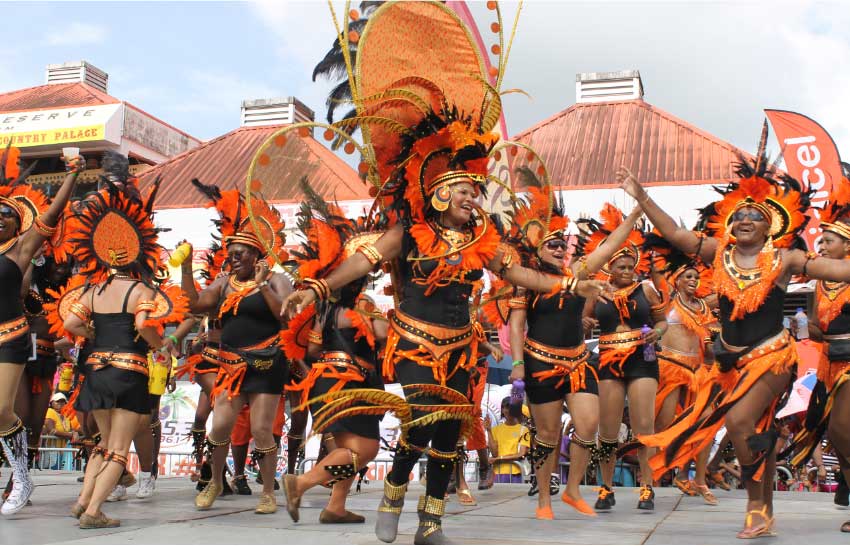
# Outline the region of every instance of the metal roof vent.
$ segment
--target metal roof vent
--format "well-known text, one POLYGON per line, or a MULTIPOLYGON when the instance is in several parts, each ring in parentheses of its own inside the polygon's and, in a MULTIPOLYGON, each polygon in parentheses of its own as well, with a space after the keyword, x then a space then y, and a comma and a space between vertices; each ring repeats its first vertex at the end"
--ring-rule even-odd
POLYGON ((243 100, 241 108, 241 127, 291 124, 314 120, 315 113, 295 97, 273 98, 249 100, 243 100))
POLYGON ((105 93, 107 92, 108 78, 108 74, 91 64, 85 61, 78 61, 59 64, 48 64, 46 70, 46 84, 59 84, 79 82, 85 83, 105 93))
POLYGON ((588 103, 642 99, 644 94, 641 77, 638 70, 628 70, 615 72, 581 73, 576 75, 576 103, 588 103))

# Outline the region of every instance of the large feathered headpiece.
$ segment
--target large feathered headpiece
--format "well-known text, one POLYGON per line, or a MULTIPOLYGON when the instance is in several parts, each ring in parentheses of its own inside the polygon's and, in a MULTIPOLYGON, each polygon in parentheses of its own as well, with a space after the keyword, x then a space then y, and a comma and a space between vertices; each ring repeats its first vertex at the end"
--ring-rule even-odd
MULTIPOLYGON (((249 195, 268 181, 279 177, 281 163, 292 159, 287 152, 290 135, 308 139, 316 127, 325 139, 350 154, 360 153, 359 173, 371 185, 370 194, 376 198, 374 208, 380 208, 392 223, 401 220, 417 223, 449 208, 454 185, 467 182, 482 192, 488 183, 511 186, 488 172, 489 162, 500 153, 496 145, 500 137, 494 132, 501 115, 500 89, 511 41, 504 40, 501 13, 496 2, 489 2, 498 20, 490 28, 498 34, 499 44, 490 49, 498 59, 498 66, 488 70, 475 38, 454 11, 441 2, 387 2, 379 5, 366 1, 360 6, 368 18, 353 10, 346 14, 336 32, 338 42, 316 68, 314 75, 346 76, 329 96, 329 122, 336 106, 349 100, 355 108, 340 120, 329 123, 298 123, 275 132, 258 150, 245 183, 249 195), (363 142, 353 138, 358 130, 363 142)), ((490 219, 479 210, 474 222, 486 227, 490 219)))
MULTIPOLYGON (((581 219, 576 222, 583 233, 580 243, 579 253, 586 256, 590 254, 599 247, 624 220, 624 216, 620 209, 610 203, 605 203, 600 213, 600 220, 592 219, 581 219)), ((647 254, 641 251, 646 237, 641 229, 633 228, 630 232, 625 242, 615 252, 597 275, 600 278, 606 278, 610 273, 610 266, 618 259, 624 256, 632 257, 635 262, 635 273, 644 274, 649 271, 649 260, 647 254)))
POLYGON ((143 203, 113 186, 106 191, 97 193, 77 218, 79 225, 71 240, 76 249, 75 258, 80 262, 80 273, 89 277, 91 283, 100 282, 110 276, 110 270, 123 270, 142 278, 148 279, 152 277, 156 269, 162 249, 157 242, 157 231, 148 212, 143 203))
POLYGON ((8 144, 0 157, 0 204, 5 205, 11 209, 18 217, 19 235, 31 228, 36 218, 48 208, 48 200, 42 192, 27 185, 25 180, 34 166, 34 163, 24 171, 19 170, 20 150, 8 144))
POLYGON ((850 166, 846 163, 842 163, 842 169, 844 175, 838 183, 834 185, 824 209, 820 213, 820 226, 823 231, 828 231, 834 233, 842 238, 850 240, 850 179, 850 166))
POLYGON ((518 250, 526 264, 533 266, 538 263, 537 252, 546 242, 556 239, 565 239, 570 221, 564 212, 563 201, 555 193, 551 186, 542 182, 532 170, 527 167, 520 167, 518 171, 519 179, 523 181, 526 195, 515 201, 508 241, 518 250))
POLYGON ((773 164, 768 161, 765 145, 767 134, 767 126, 765 122, 756 156, 751 159, 740 156, 735 171, 739 179, 732 181, 724 188, 714 188, 723 197, 701 210, 702 223, 706 226, 706 234, 719 238, 727 236, 732 240, 731 228, 734 214, 742 208, 751 207, 761 212, 770 223, 769 238, 774 247, 783 248, 797 247, 805 249, 805 243, 799 235, 808 222, 807 210, 810 204, 811 190, 805 192, 798 181, 786 174, 778 172, 773 164))
POLYGON ((712 271, 699 257, 689 255, 683 252, 666 240, 657 230, 657 228, 646 234, 643 248, 646 253, 650 254, 650 259, 656 269, 662 272, 666 280, 674 289, 679 277, 689 269, 695 270, 699 276, 699 284, 695 295, 700 298, 705 297, 713 292, 712 271))

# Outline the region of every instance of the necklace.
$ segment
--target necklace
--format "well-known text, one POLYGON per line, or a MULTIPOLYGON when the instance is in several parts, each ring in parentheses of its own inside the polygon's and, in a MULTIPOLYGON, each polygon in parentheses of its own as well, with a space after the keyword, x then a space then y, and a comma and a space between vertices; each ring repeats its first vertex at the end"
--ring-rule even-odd
POLYGON ((0 245, 0 254, 4 254, 14 246, 18 239, 18 237, 16 236, 1 244, 0 245))
POLYGON ((229 278, 229 284, 235 291, 240 292, 244 290, 249 290, 254 288, 257 286, 257 282, 255 280, 241 281, 237 280, 236 275, 231 275, 229 278))

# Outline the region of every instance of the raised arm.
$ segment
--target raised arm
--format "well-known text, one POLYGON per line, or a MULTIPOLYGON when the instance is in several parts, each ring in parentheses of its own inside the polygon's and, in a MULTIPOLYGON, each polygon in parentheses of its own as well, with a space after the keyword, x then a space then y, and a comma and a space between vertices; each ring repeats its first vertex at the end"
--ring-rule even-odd
POLYGON ((631 171, 625 167, 621 167, 618 171, 616 176, 622 187, 630 196, 636 200, 650 221, 665 239, 685 253, 694 254, 698 252, 702 260, 706 263, 712 263, 717 247, 717 241, 712 238, 701 238, 691 231, 679 226, 672 217, 663 210, 652 200, 631 171))
POLYGON ((535 270, 518 265, 511 265, 506 269, 502 259, 504 254, 500 251, 487 267, 492 271, 496 272, 513 285, 523 287, 536 292, 551 293, 556 291, 560 285, 565 290, 570 290, 581 297, 594 298, 601 293, 605 285, 602 281, 590 280, 578 280, 573 288, 564 282, 566 278, 542 273, 535 270))
MULTIPOLYGON (((375 265, 361 252, 357 252, 344 261, 331 273, 320 281, 331 291, 341 288, 351 282, 364 276, 370 272, 375 265)), ((380 255, 380 261, 386 261, 395 259, 401 251, 404 233, 403 228, 400 224, 396 224, 380 237, 374 244, 375 249, 380 255)), ((310 289, 300 289, 290 294, 285 300, 281 310, 281 316, 287 313, 293 316, 316 299, 316 294, 310 289)))
POLYGON ((276 273, 269 273, 265 260, 262 260, 257 262, 255 279, 258 283, 259 290, 271 312, 280 319, 281 309, 283 301, 292 291, 291 284, 284 274, 276 273))
POLYGON ((791 250, 784 253, 783 259, 787 265, 786 275, 791 276, 801 274, 811 278, 832 281, 850 282, 850 260, 841 260, 826 258, 813 253, 805 253, 800 250, 791 250))
POLYGON ((197 314, 208 314, 214 312, 218 307, 221 300, 222 291, 227 281, 226 277, 222 276, 215 279, 210 286, 203 290, 198 294, 195 288, 194 281, 190 273, 188 277, 184 270, 181 285, 189 300, 189 304, 191 312, 197 314))
MULTIPOLYGON (((45 214, 40 215, 37 221, 43 224, 48 228, 53 228, 57 225, 58 221, 74 190, 79 173, 85 169, 85 160, 80 156, 66 159, 69 171, 45 214)), ((49 236, 35 225, 21 236, 20 249, 17 259, 18 266, 23 270, 40 248, 42 244, 49 236)))
POLYGON ((580 279, 585 279, 592 274, 599 271, 622 245, 628 237, 635 224, 642 214, 642 209, 639 207, 635 207, 624 221, 610 234, 608 238, 586 257, 583 265, 581 260, 576 261, 572 264, 571 268, 574 274, 580 279))

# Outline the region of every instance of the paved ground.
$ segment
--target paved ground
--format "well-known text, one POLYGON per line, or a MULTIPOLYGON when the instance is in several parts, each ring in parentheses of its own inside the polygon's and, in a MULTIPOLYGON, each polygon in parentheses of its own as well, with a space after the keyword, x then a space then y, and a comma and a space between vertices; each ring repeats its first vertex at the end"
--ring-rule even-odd
MULTIPOLYGON (((374 510, 380 497, 381 483, 371 483, 349 500, 349 508, 367 516, 365 525, 320 525, 317 520, 327 496, 321 487, 305 495, 301 511, 301 523, 293 524, 282 506, 276 515, 262 516, 252 514, 257 497, 224 497, 208 512, 196 512, 191 504, 195 493, 186 479, 161 479, 154 499, 129 501, 107 504, 105 512, 122 520, 121 528, 82 532, 67 512, 80 488, 71 474, 40 472, 35 475, 38 486, 32 498, 33 506, 13 517, 0 519, 0 543, 120 544, 134 543, 153 544, 368 544, 376 542, 373 532, 374 510)), ((744 492, 719 492, 720 506, 705 506, 700 498, 683 497, 676 489, 657 489, 656 510, 651 513, 636 511, 637 489, 618 488, 616 509, 595 519, 579 516, 558 500, 554 505, 556 521, 537 521, 532 517, 536 500, 526 496, 526 486, 498 484, 491 491, 478 493, 478 507, 461 507, 453 496, 443 525, 448 535, 458 543, 487 544, 556 544, 739 544, 734 535, 743 522, 744 492)), ((850 512, 837 510, 829 493, 777 493, 778 537, 756 540, 756 544, 850 544, 850 535, 838 532, 841 522, 850 519, 850 512)), ((415 501, 424 489, 415 483, 409 492, 397 544, 411 544, 416 526, 415 501)), ((591 487, 582 491, 589 502, 595 497, 591 487)))

